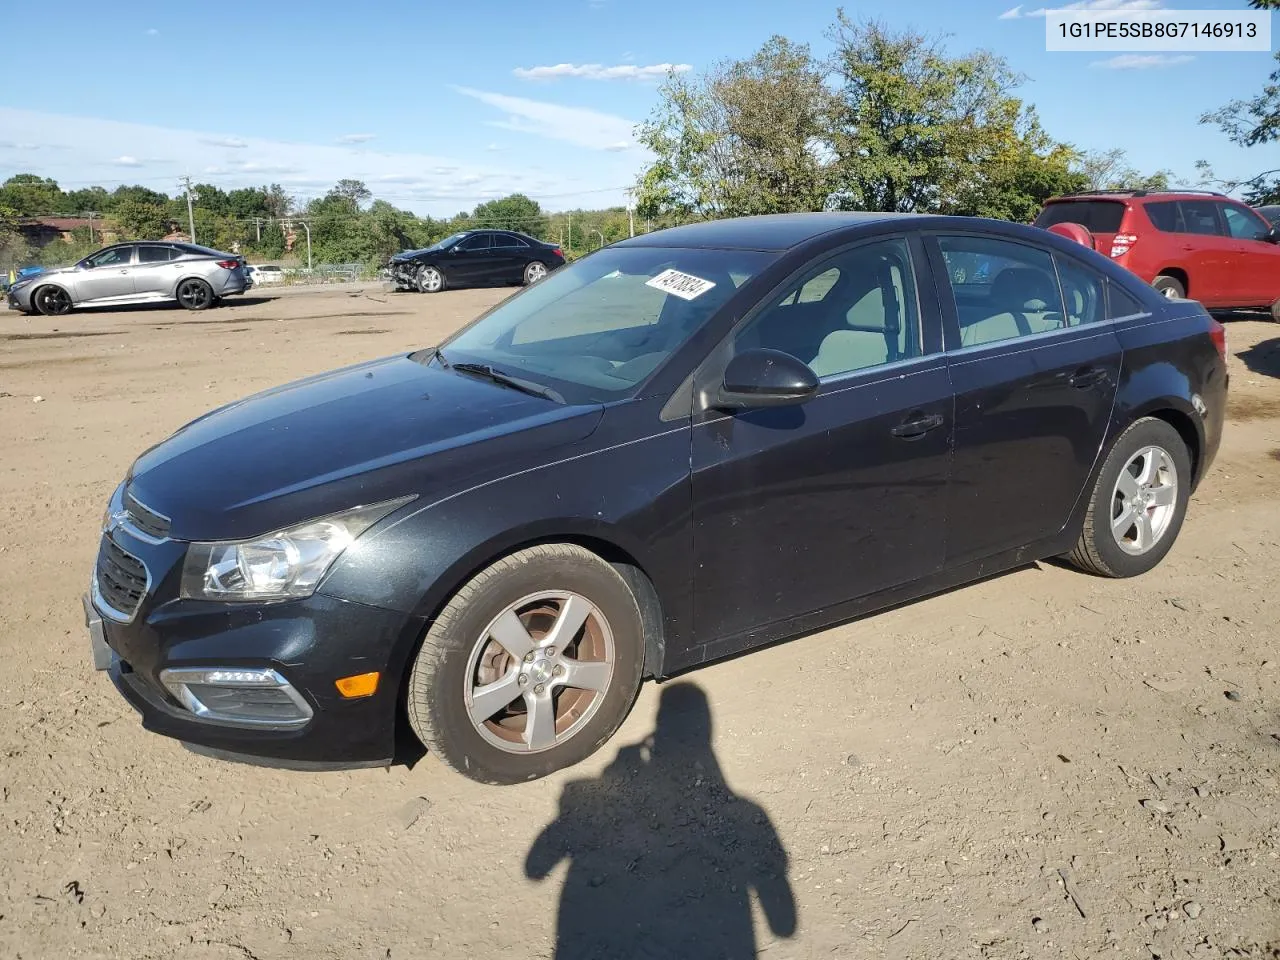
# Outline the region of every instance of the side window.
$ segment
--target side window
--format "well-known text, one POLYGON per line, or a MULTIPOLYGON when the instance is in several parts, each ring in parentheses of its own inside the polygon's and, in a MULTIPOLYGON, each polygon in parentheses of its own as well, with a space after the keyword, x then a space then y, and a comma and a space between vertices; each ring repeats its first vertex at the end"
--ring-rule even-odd
POLYGON ((1236 239, 1261 240, 1268 235, 1270 228, 1262 219, 1246 209, 1237 207, 1231 204, 1219 203, 1219 207, 1224 220, 1228 235, 1236 239))
POLYGON ((1114 282, 1109 282, 1108 287, 1108 304, 1107 315, 1108 319, 1113 319, 1132 316, 1148 312, 1141 302, 1114 282))
POLYGON ((946 263, 960 328, 961 346, 974 346, 1036 334, 1064 327, 1067 322, 1052 255, 1043 249, 991 237, 965 236, 941 236, 937 239, 946 263), (957 283, 954 276, 962 269, 968 277, 973 263, 989 264, 985 272, 987 279, 980 283, 957 283))
POLYGON ((464 240, 460 245, 460 249, 466 251, 475 251, 488 249, 491 244, 491 234, 477 234, 464 240))
POLYGON ((521 248, 529 248, 529 245, 523 238, 509 235, 507 239, 509 240, 509 245, 521 248))
POLYGON ((510 248, 516 245, 514 240, 511 236, 504 234, 494 234, 492 237, 491 246, 495 248, 510 248))
POLYGON ((904 239, 896 238, 859 246, 827 260, 802 276, 735 335, 735 350, 766 348, 788 353, 807 363, 820 378, 828 378, 887 363, 921 356, 920 322, 914 277, 908 245, 904 239))
POLYGON ((1210 200, 1184 200, 1179 202, 1185 232, 1193 234, 1208 235, 1222 235, 1222 230, 1216 209, 1216 204, 1210 200))
POLYGON ((1072 327, 1103 320, 1105 310, 1104 293, 1106 280, 1094 271, 1069 258, 1055 255, 1065 307, 1065 326, 1072 327))
POLYGON ((173 248, 151 245, 140 245, 138 248, 138 259, 140 263, 151 263, 166 262, 173 259, 174 253, 173 248))
POLYGON ((1150 220, 1157 229, 1163 232, 1186 232, 1182 224, 1179 206, 1176 201, 1162 201, 1160 202, 1149 202, 1145 204, 1144 208, 1150 220))
POLYGON ((99 268, 109 266, 121 266, 128 265, 132 259, 132 246, 113 248, 99 252, 86 260, 90 268, 99 268))

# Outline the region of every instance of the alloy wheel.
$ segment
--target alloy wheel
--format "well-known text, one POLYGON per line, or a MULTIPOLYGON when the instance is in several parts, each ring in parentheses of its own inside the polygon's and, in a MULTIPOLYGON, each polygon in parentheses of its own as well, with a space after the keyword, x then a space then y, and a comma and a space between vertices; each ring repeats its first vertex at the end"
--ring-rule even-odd
POLYGON ((538 753, 560 746, 583 729, 603 702, 613 679, 616 657, 614 639, 608 622, 598 606, 579 594, 561 591, 546 591, 524 597, 506 607, 489 625, 473 646, 465 676, 465 702, 471 724, 487 742, 506 752, 523 754, 538 753))
POLYGON ((420 274, 420 286, 423 291, 432 293, 440 291, 443 285, 443 278, 438 269, 431 267, 424 267, 420 274))
POLYGON ((543 279, 547 274, 547 270, 544 264, 535 261, 528 266, 526 273, 528 283, 533 284, 543 279))
POLYGON ((52 286, 45 286, 38 291, 36 297, 36 308, 41 314, 49 316, 58 316, 68 313, 72 306, 71 299, 68 293, 60 287, 52 286))
POLYGON ((1145 554, 1159 542, 1169 528, 1177 508, 1178 482, 1177 470, 1170 454, 1160 446, 1146 446, 1135 453, 1118 476, 1112 495, 1111 531, 1117 545, 1127 553, 1135 556, 1145 554))
POLYGON ((211 291, 204 283, 194 280, 184 282, 178 289, 178 298, 180 305, 189 310, 198 310, 208 306, 211 299, 211 291))

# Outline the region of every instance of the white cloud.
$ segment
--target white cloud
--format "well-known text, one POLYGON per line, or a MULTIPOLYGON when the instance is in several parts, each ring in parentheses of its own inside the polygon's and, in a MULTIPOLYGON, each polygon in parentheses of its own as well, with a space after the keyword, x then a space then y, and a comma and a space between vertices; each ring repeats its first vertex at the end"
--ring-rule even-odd
POLYGON ((513 69, 513 76, 525 80, 551 80, 563 78, 580 78, 596 80, 651 80, 665 78, 670 72, 683 73, 692 69, 692 65, 664 63, 641 66, 630 64, 607 66, 600 64, 578 64, 563 63, 554 65, 513 69))
POLYGON ((145 31, 147 36, 158 36, 161 32, 155 28, 150 28, 145 31))
POLYGON ((1195 57, 1190 55, 1148 54, 1130 54, 1118 55, 1108 59, 1092 62, 1090 66, 1118 70, 1149 69, 1177 65, 1193 61, 1195 57))
POLYGON ((40 149, 40 145, 35 143, 29 143, 9 141, 0 141, 0 149, 19 150, 28 151, 40 149))
POLYGON ((488 122, 493 126, 522 133, 527 133, 596 150, 612 150, 625 149, 632 144, 634 123, 621 117, 585 108, 567 106, 462 87, 453 87, 455 91, 507 113, 506 120, 488 122))
MULTIPOLYGON (((0 182, 18 171, 52 175, 67 189, 99 184, 110 189, 123 183, 139 183, 170 194, 177 192, 177 175, 185 171, 227 189, 278 182, 301 200, 323 195, 341 178, 365 180, 375 196, 420 214, 449 215, 490 197, 521 191, 557 208, 622 202, 624 185, 633 182, 640 158, 637 152, 611 153, 571 151, 547 173, 513 154, 490 154, 481 139, 469 154, 447 155, 402 152, 360 151, 331 143, 307 143, 249 137, 242 140, 208 132, 0 107, 0 127, 7 141, 0 143, 0 182), (42 168, 38 158, 58 146, 57 170, 42 168), (61 139, 69 128, 77 132, 76 144, 63 146, 61 139), (240 145, 231 156, 210 146, 228 146, 230 141, 240 145), (41 145, 38 153, 17 152, 23 146, 41 145)), ((511 98, 488 101, 516 126, 524 125, 541 135, 564 137, 574 124, 580 129, 571 135, 599 149, 630 142, 631 122, 605 114, 511 98)))
POLYGON ((485 149, 488 152, 501 152, 504 148, 500 145, 495 142, 487 145, 485 149))
POLYGON ((1049 8, 1041 7, 1024 13, 1022 5, 1015 6, 1001 14, 997 19, 1016 19, 1024 17, 1044 17, 1050 9, 1058 11, 1099 12, 1129 12, 1162 9, 1164 5, 1163 0, 1077 0, 1060 6, 1056 5, 1049 8))
POLYGON ((350 133, 338 137, 336 142, 342 144, 359 144, 368 142, 376 139, 376 135, 371 133, 350 133))
POLYGON ((201 137, 198 142, 206 145, 223 147, 235 149, 242 149, 248 146, 247 141, 237 137, 201 137))

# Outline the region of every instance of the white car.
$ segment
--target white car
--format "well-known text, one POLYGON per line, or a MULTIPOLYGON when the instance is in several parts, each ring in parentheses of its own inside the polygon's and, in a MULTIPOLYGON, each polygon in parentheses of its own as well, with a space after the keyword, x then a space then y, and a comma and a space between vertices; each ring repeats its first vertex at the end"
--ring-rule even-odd
POLYGON ((284 270, 278 265, 249 265, 247 269, 254 286, 283 283, 284 279, 284 270))

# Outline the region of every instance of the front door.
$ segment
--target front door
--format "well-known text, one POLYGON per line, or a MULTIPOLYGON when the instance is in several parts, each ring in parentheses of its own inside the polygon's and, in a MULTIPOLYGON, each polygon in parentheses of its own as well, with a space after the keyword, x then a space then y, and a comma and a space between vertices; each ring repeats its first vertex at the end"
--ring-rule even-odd
POLYGON ((468 237, 455 246, 454 252, 449 258, 447 263, 448 279, 452 282, 468 284, 481 284, 489 282, 491 278, 491 236, 485 232, 468 237))
POLYGON ((1272 226, 1255 212, 1242 205, 1220 202, 1219 206, 1230 241, 1236 265, 1232 272, 1233 284, 1232 297, 1241 306, 1268 306, 1280 300, 1280 245, 1268 240, 1272 226))
POLYGON ((733 335, 732 351, 761 347, 782 350, 808 363, 821 378, 818 396, 799 406, 699 414, 691 435, 697 633, 704 642, 735 637, 747 646, 752 630, 807 614, 939 571, 944 559, 952 399, 933 298, 919 297, 915 274, 924 267, 903 237, 865 242, 833 255, 784 285, 780 296, 772 295, 733 335))
POLYGON ((134 247, 130 245, 108 248, 86 259, 83 268, 76 276, 77 302, 84 303, 130 297, 134 294, 133 259, 134 247))
POLYGON ((1105 323, 1105 279, 1074 259, 1007 239, 973 235, 931 238, 932 255, 943 262, 952 296, 943 306, 948 315, 948 361, 956 398, 954 456, 951 480, 947 564, 953 566, 1033 543, 1063 530, 1097 458, 1109 421, 1121 366, 1122 348, 1110 325, 1105 323), (969 283, 963 266, 976 257, 990 264, 987 281, 969 283))

